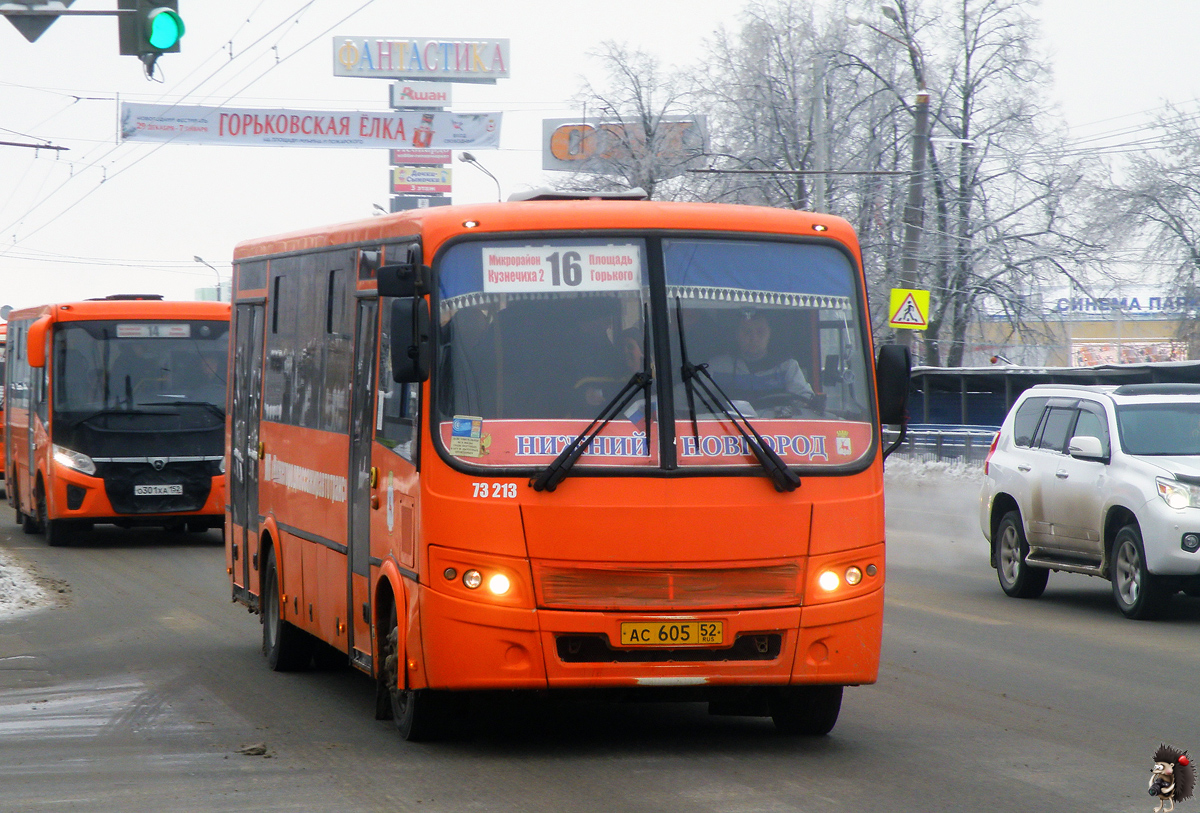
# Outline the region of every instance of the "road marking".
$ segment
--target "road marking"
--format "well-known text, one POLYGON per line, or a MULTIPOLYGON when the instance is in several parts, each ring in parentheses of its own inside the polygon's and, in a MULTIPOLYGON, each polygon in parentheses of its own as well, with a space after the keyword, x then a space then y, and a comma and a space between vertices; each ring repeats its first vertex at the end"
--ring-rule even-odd
POLYGON ((901 601, 889 598, 885 600, 885 605, 895 606, 905 609, 918 611, 956 620, 991 626, 1011 626, 1012 622, 998 619, 980 616, 932 607, 925 605, 901 601))

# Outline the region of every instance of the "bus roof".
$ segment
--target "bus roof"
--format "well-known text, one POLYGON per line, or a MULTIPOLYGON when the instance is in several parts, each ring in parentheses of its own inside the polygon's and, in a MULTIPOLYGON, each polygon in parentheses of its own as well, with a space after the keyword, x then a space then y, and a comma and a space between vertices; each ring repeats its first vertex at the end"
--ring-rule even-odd
POLYGON ((850 223, 836 216, 803 211, 733 204, 606 200, 545 200, 433 207, 292 232, 242 242, 235 247, 234 260, 239 260, 346 245, 388 241, 421 234, 435 247, 449 237, 463 233, 465 221, 474 221, 473 233, 569 230, 695 230, 789 235, 804 234, 835 238, 857 251, 858 243, 850 223))
POLYGON ((54 303, 22 309, 9 314, 8 321, 35 318, 48 314, 56 321, 83 321, 130 318, 135 319, 173 319, 230 320, 230 303, 210 301, 172 301, 152 299, 100 299, 94 300, 54 303))

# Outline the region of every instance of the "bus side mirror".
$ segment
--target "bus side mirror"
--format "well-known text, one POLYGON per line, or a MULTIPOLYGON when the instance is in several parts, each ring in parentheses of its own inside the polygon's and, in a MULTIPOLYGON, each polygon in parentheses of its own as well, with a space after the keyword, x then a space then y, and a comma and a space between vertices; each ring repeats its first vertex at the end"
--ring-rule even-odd
POLYGON ((44 368, 46 363, 46 336, 51 320, 50 315, 45 315, 32 322, 28 329, 26 339, 26 351, 28 363, 32 368, 44 368))
POLYGON ((880 347, 876 369, 876 384, 879 407, 879 416, 881 424, 904 424, 906 418, 911 366, 911 356, 908 348, 900 345, 885 345, 880 347))
POLYGON ((396 383, 416 383, 428 380, 432 353, 431 322, 427 300, 421 297, 404 297, 392 300, 390 318, 390 351, 393 379, 396 383))
POLYGON ((429 293, 430 270, 427 266, 408 264, 400 265, 386 265, 379 268, 377 274, 377 289, 380 297, 409 297, 422 296, 429 293))
POLYGON ((402 262, 395 262, 379 267, 376 274, 378 296, 385 297, 406 297, 423 296, 430 293, 430 268, 421 264, 422 255, 419 243, 409 244, 402 262))

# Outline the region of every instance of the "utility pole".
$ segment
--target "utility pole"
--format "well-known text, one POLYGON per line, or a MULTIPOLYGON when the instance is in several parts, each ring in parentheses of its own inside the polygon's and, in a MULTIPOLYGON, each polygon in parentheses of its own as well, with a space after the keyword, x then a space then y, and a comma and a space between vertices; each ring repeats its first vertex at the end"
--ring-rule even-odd
MULTIPOLYGON (((913 110, 914 120, 912 164, 904 212, 904 234, 902 250, 901 288, 912 289, 917 286, 919 249, 924 217, 924 180, 929 139, 929 95, 925 87, 923 75, 918 74, 919 85, 913 110)), ((899 344, 911 348, 913 331, 902 329, 897 337, 899 344)))

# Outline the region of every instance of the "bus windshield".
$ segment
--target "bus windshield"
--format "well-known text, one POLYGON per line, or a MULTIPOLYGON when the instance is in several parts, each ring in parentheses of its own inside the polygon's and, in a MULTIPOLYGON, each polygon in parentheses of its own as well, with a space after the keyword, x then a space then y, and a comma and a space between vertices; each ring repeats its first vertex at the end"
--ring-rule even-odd
POLYGON ((439 331, 434 386, 437 436, 450 457, 475 466, 546 465, 568 445, 641 370, 655 377, 648 394, 640 390, 590 444, 577 465, 660 467, 660 401, 670 387, 673 466, 759 466, 729 414, 741 413, 788 465, 838 466, 862 460, 872 445, 868 345, 855 266, 849 254, 828 243, 761 239, 601 237, 458 242, 442 253, 437 264, 439 331), (681 375, 686 353, 687 362, 700 367, 715 393, 701 390, 681 375))
POLYGON ((60 324, 55 336, 54 383, 54 410, 56 418, 70 426, 83 421, 97 421, 103 424, 127 420, 130 415, 150 416, 149 426, 156 425, 155 415, 164 428, 205 429, 224 424, 224 403, 228 340, 228 323, 213 321, 122 321, 77 322, 60 324))

